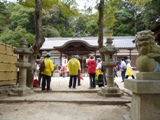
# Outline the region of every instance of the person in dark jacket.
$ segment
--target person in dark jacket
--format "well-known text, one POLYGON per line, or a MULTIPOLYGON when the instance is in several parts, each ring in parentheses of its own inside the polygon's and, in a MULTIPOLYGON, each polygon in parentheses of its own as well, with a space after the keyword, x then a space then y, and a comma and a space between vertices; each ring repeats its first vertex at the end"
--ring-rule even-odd
POLYGON ((88 60, 86 64, 88 67, 88 71, 90 82, 90 87, 89 88, 91 89, 96 87, 95 81, 96 67, 96 61, 95 61, 93 56, 90 56, 90 60, 88 60))

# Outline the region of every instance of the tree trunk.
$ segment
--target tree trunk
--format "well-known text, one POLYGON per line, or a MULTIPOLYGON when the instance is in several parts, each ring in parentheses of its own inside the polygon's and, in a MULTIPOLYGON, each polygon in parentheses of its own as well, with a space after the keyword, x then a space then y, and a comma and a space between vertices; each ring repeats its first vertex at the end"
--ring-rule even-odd
POLYGON ((43 44, 45 40, 42 32, 42 0, 35 0, 35 26, 36 38, 34 43, 32 47, 33 47, 34 52, 31 56, 30 54, 29 61, 30 62, 32 66, 31 68, 27 70, 27 86, 31 88, 33 88, 34 72, 35 64, 37 57, 38 52, 39 54, 39 50, 43 44))
POLYGON ((104 5, 104 0, 100 0, 100 3, 98 8, 99 12, 99 16, 98 25, 99 30, 98 33, 98 41, 99 47, 100 49, 103 45, 103 19, 104 5))

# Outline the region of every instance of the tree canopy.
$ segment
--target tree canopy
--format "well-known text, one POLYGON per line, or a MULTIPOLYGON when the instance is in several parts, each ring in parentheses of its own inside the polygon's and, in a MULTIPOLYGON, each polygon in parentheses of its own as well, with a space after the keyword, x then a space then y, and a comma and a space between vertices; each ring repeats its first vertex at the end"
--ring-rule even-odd
MULTIPOLYGON (((103 28, 103 32, 104 36, 131 36, 135 35, 135 28, 137 32, 138 31, 146 29, 151 29, 159 24, 160 19, 159 10, 159 1, 145 0, 120 0, 117 5, 116 0, 104 0, 104 11, 103 28), (134 18, 136 13, 136 19, 134 18)), ((98 24, 97 26, 99 12, 91 13, 91 5, 88 9, 86 4, 86 10, 82 12, 76 7, 77 4, 75 0, 62 0, 64 1, 56 0, 48 0, 45 2, 42 0, 42 23, 43 33, 45 37, 71 37, 78 34, 80 36, 98 36, 98 24)), ((19 41, 21 37, 25 37, 29 44, 33 44, 35 39, 35 25, 34 12, 35 2, 32 0, 27 0, 24 2, 23 0, 19 0, 20 4, 16 3, 9 2, 0 2, 0 18, 1 16, 0 22, 1 26, 0 27, 0 42, 4 42, 13 46, 18 46, 17 42, 19 41)), ((93 9, 98 9, 99 1, 97 1, 97 6, 93 9)))

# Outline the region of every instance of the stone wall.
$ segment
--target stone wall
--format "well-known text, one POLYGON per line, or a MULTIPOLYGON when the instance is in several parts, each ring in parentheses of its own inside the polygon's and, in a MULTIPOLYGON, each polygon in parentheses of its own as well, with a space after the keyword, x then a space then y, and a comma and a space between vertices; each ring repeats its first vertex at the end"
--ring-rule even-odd
POLYGON ((15 64, 17 61, 17 54, 14 54, 13 51, 13 47, 7 45, 2 43, 0 43, 0 87, 13 84, 16 84, 17 78, 17 66, 16 68, 15 64))

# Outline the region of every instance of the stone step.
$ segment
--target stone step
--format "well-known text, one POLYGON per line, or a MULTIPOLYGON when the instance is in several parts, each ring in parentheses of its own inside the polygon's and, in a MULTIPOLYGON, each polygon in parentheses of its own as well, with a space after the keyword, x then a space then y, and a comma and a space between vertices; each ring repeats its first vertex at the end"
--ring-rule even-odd
POLYGON ((115 105, 119 105, 129 103, 131 103, 131 97, 127 96, 129 95, 124 95, 121 97, 107 97, 101 96, 97 94, 97 91, 77 91, 79 90, 72 92, 74 91, 67 91, 61 90, 57 91, 55 90, 53 91, 48 92, 44 92, 36 91, 35 93, 28 95, 21 97, 23 96, 15 96, 5 97, 2 99, 0 99, 0 102, 10 103, 11 102, 55 102, 72 103, 89 104, 96 104, 115 105))

